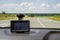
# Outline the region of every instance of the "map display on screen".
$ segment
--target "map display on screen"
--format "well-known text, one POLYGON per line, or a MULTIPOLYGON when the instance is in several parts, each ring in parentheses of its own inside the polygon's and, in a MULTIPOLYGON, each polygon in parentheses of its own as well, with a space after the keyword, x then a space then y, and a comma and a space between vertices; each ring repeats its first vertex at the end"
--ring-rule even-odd
POLYGON ((26 22, 19 22, 21 23, 18 22, 16 23, 14 23, 14 30, 28 30, 28 23, 26 22))
POLYGON ((28 20, 12 20, 11 23, 11 32, 29 32, 30 30, 30 21, 28 20))

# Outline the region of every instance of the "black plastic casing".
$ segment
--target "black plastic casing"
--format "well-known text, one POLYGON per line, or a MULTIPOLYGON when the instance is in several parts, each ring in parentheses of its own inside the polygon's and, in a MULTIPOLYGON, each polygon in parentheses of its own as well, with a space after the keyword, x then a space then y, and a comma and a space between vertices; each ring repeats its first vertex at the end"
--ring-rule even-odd
POLYGON ((30 32, 30 21, 28 20, 12 20, 10 25, 11 25, 10 31, 13 32, 30 32), (19 22, 17 23, 23 22, 27 22, 28 24, 28 30, 26 31, 13 31, 14 26, 14 22, 15 23, 19 22))

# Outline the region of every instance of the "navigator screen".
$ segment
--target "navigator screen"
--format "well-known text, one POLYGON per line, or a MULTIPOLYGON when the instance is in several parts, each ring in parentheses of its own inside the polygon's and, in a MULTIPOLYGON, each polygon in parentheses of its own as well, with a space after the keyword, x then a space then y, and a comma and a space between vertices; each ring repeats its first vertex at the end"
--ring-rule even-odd
POLYGON ((19 22, 21 23, 18 22, 16 23, 14 23, 14 30, 28 30, 28 24, 25 22, 19 22))
POLYGON ((28 31, 29 29, 29 21, 12 21, 11 24, 11 29, 14 31, 28 31))

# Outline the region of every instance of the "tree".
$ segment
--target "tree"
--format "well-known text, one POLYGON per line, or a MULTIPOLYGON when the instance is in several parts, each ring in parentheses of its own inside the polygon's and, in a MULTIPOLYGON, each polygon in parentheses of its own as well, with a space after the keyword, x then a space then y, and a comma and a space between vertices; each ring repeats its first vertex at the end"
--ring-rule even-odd
POLYGON ((3 10, 2 14, 6 14, 3 10))

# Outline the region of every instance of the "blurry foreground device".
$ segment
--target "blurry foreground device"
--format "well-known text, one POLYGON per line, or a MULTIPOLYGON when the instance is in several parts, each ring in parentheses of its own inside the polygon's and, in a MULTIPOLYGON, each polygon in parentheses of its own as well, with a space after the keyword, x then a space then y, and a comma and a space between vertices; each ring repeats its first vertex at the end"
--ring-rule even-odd
POLYGON ((30 24, 29 20, 14 20, 12 21, 11 22, 11 32, 29 32, 30 31, 29 27, 30 29, 30 24))

